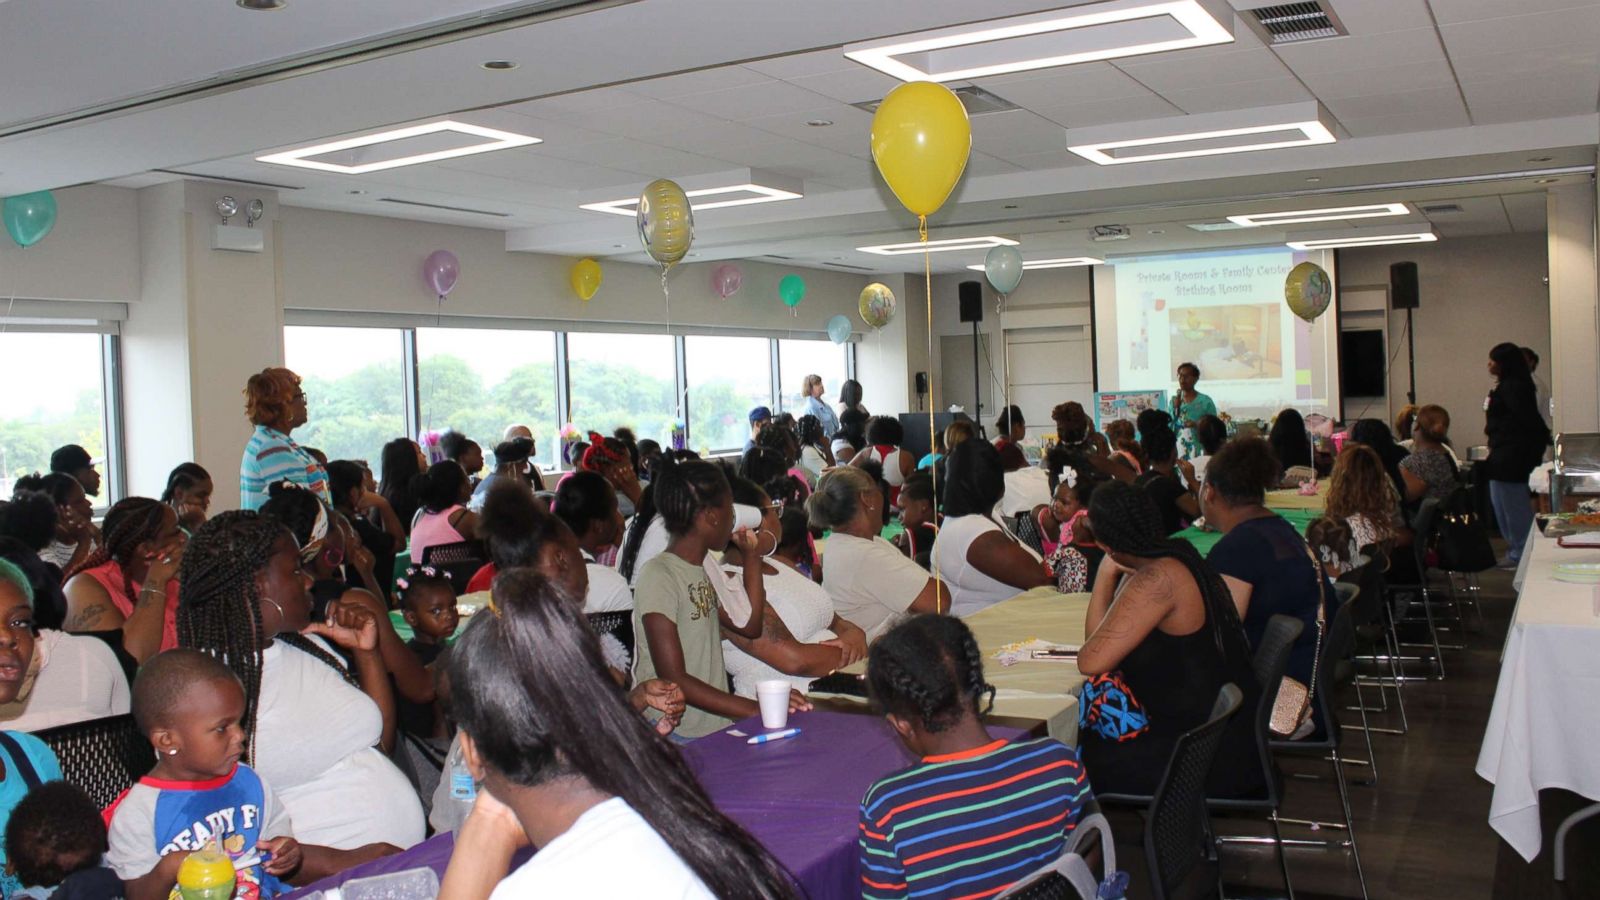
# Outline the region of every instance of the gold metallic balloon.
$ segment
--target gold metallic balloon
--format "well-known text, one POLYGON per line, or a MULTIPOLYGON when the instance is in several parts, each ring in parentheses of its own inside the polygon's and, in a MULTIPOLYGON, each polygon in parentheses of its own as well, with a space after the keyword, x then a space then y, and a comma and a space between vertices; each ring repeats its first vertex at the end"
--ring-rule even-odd
POLYGON ((638 204, 636 218, 641 243, 648 254, 666 270, 684 258, 693 240, 693 216, 689 201, 681 187, 671 180, 659 179, 645 187, 638 204))

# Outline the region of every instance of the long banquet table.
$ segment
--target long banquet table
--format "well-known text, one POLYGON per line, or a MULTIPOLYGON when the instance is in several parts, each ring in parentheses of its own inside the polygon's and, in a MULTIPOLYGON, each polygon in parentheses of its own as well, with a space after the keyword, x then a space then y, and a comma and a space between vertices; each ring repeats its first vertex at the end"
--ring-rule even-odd
MULTIPOLYGON (((796 877, 807 897, 818 900, 861 896, 857 847, 859 802, 872 782, 913 762, 912 757, 881 717, 822 711, 791 715, 790 725, 803 728, 796 738, 750 746, 745 736, 763 733, 758 716, 743 720, 724 730, 696 740, 683 748, 683 755, 718 809, 749 831, 796 877)), ((302 898, 356 878, 426 866, 442 875, 453 847, 453 835, 446 832, 396 855, 358 866, 292 894, 290 898, 302 898)), ((1018 730, 989 726, 995 737, 1016 737, 1018 730)), ((515 867, 532 854, 526 850, 513 861, 515 867)))
POLYGON ((1488 823, 1523 857, 1531 862, 1543 845, 1537 792, 1546 788, 1563 788, 1600 802, 1600 665, 1600 586, 1568 583, 1554 579, 1554 566, 1559 562, 1600 564, 1600 549, 1565 549, 1533 528, 1518 576, 1518 598, 1508 633, 1499 680, 1476 771, 1494 785, 1488 823))

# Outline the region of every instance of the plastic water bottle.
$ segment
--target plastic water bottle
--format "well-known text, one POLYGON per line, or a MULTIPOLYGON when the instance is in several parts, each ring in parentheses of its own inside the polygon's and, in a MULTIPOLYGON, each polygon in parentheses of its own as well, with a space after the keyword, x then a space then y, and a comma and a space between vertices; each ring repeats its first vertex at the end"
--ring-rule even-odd
POLYGON ((193 852, 180 864, 176 879, 179 896, 185 900, 227 900, 233 896, 236 877, 234 863, 220 848, 215 840, 210 840, 202 850, 193 852))
POLYGON ((1099 886, 1097 892, 1097 900, 1124 900, 1130 881, 1130 876, 1128 872, 1119 871, 1108 874, 1099 886))
POLYGON ((461 740, 458 735, 453 742, 447 756, 444 775, 449 779, 449 801, 451 808, 449 816, 455 826, 450 830, 457 830, 467 817, 475 802, 477 794, 477 784, 467 764, 461 740))

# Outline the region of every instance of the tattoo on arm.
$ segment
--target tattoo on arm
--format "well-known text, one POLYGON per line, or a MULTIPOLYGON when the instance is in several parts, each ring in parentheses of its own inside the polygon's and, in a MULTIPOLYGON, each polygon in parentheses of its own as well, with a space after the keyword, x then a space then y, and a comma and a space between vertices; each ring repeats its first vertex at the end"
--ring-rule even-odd
POLYGON ((89 630, 109 608, 108 604, 100 603, 92 603, 80 609, 71 612, 66 619, 63 626, 67 632, 89 630))

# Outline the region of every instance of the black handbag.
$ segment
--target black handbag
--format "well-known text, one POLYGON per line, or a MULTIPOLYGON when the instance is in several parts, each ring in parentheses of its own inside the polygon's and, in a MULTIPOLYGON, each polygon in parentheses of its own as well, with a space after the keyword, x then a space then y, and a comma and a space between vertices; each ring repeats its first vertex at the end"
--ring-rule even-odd
POLYGON ((1439 568, 1448 572, 1465 573, 1483 572, 1496 567, 1496 557, 1487 532, 1477 515, 1471 492, 1465 488, 1458 487, 1438 508, 1438 526, 1435 548, 1439 568))

